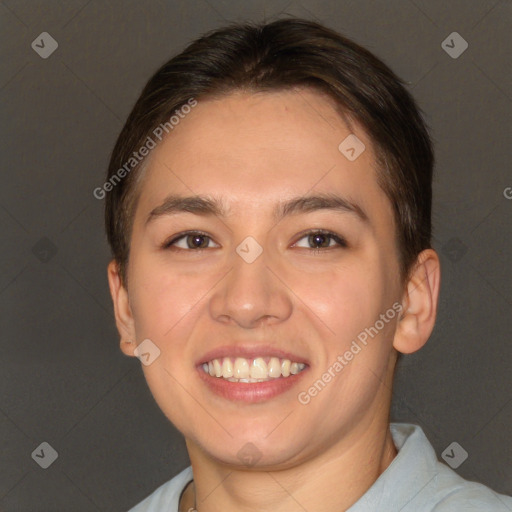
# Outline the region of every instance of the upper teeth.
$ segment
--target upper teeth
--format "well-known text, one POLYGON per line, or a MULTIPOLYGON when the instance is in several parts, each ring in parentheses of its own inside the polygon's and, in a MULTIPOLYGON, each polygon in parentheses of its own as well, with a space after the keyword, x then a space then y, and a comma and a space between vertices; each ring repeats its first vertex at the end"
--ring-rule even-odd
POLYGON ((282 359, 275 357, 266 358, 260 357, 250 360, 239 357, 233 359, 229 357, 225 357, 221 359, 215 359, 203 364, 204 371, 213 377, 224 378, 231 381, 240 382, 259 382, 273 378, 283 377, 287 377, 291 374, 297 374, 307 366, 303 363, 292 362, 287 359, 282 359))

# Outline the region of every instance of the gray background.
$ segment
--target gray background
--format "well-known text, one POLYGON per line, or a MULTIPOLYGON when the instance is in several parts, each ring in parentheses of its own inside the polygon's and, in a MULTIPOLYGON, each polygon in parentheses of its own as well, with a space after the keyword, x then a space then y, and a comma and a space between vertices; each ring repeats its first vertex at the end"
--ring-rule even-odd
POLYGON ((424 350, 403 359, 396 383, 391 419, 421 424, 439 455, 455 440, 470 454, 457 471, 465 478, 481 481, 503 493, 512 494, 511 432, 511 201, 504 198, 504 190, 512 185, 510 165, 511 89, 510 1, 397 0, 393 1, 222 1, 218 0, 105 2, 94 0, 53 1, 5 0, 0 2, 2 57, 0 67, 2 179, 0 190, 0 226, 2 242, 0 276, 1 357, 0 362, 0 511, 124 511, 188 464, 183 441, 157 407, 143 379, 139 361, 120 354, 106 278, 108 251, 102 227, 103 202, 93 197, 92 190, 101 185, 111 149, 125 119, 147 78, 162 64, 194 38, 229 21, 271 19, 289 14, 318 20, 356 40, 378 55, 407 81, 432 127, 438 159, 434 207, 435 247, 441 254, 443 274, 439 318, 434 334, 424 350), (58 459, 45 471, 31 459, 32 452, 45 440, 58 452, 58 459), (45 30, 58 42, 58 50, 43 60, 30 45, 45 30), (458 59, 451 58, 440 45, 455 30, 470 44, 458 59))

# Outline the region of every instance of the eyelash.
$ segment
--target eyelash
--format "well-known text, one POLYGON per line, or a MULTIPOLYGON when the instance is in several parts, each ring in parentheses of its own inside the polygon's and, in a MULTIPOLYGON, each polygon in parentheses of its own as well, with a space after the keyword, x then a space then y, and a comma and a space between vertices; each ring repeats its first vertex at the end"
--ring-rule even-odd
MULTIPOLYGON (((347 242, 340 236, 330 231, 321 229, 313 229, 301 234, 301 236, 294 245, 304 238, 313 235, 322 235, 328 237, 333 240, 338 244, 338 247, 330 246, 326 247, 308 248, 316 253, 321 252, 326 249, 347 248, 348 246, 347 242)), ((192 236, 193 235, 205 237, 211 240, 211 237, 207 234, 201 231, 187 231, 176 236, 170 240, 163 243, 162 248, 177 251, 187 251, 200 252, 210 248, 195 248, 197 249, 190 248, 186 249, 173 247, 174 244, 188 236, 192 236)))

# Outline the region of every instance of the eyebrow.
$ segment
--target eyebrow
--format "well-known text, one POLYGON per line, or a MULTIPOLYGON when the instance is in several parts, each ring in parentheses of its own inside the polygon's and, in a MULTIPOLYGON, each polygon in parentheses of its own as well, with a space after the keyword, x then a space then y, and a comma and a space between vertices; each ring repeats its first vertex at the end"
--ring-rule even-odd
MULTIPOLYGON (((273 213, 275 220, 279 221, 288 216, 308 213, 320 210, 331 210, 351 214, 364 223, 369 223, 368 215, 358 204, 333 193, 302 196, 279 202, 275 207, 273 213)), ((158 206, 151 211, 146 220, 145 224, 165 215, 173 215, 187 212, 197 215, 227 217, 228 209, 219 198, 198 195, 188 196, 170 195, 158 206)))

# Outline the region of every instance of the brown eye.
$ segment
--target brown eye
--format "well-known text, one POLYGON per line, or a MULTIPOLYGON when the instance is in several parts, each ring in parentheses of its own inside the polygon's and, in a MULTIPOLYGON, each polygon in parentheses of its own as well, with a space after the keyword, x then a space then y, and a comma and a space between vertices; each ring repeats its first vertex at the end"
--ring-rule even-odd
POLYGON ((314 249, 324 249, 337 247, 347 247, 347 244, 344 239, 334 233, 323 231, 311 231, 301 238, 295 245, 299 247, 314 249), (305 244, 300 242, 303 240, 306 240, 305 244))
MULTIPOLYGON (((172 239, 171 241, 164 243, 163 248, 179 249, 184 250, 200 250, 210 248, 210 243, 214 243, 211 238, 207 235, 203 233, 199 232, 187 232, 189 233, 184 233, 172 239)), ((216 247, 219 247, 218 244, 215 244, 216 247)))
POLYGON ((200 249, 205 248, 207 247, 209 242, 209 238, 203 235, 187 235, 185 238, 188 248, 193 249, 202 248, 200 249))
POLYGON ((330 246, 331 238, 329 235, 325 235, 325 234, 320 233, 318 234, 313 234, 308 236, 308 243, 315 248, 325 247, 329 247, 330 246))

